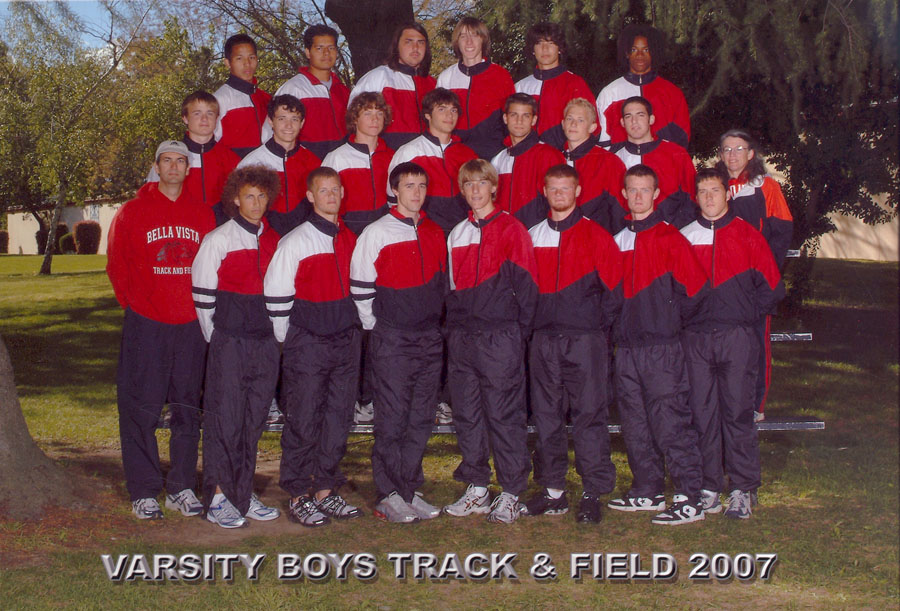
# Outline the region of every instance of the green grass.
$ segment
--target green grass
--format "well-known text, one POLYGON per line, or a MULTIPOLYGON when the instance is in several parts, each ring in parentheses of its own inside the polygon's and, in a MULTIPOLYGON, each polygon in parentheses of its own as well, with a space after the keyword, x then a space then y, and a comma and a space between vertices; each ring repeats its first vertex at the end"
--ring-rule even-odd
MULTIPOLYGON (((163 524, 138 524, 129 519, 119 463, 115 391, 115 367, 122 316, 103 272, 103 257, 57 257, 54 266, 61 276, 36 277, 38 257, 0 257, 0 329, 12 356, 19 394, 30 430, 41 446, 75 473, 85 475, 111 499, 105 513, 43 531, 23 522, 0 522, 0 580, 4 607, 95 607, 112 600, 115 607, 157 608, 184 602, 194 606, 441 608, 450 606, 467 608, 664 607, 895 607, 898 594, 898 340, 897 265, 823 260, 814 264, 814 293, 793 320, 775 319, 772 328, 812 331, 812 343, 776 344, 774 381, 767 415, 805 415, 826 420, 826 431, 764 434, 761 438, 764 486, 760 491, 760 507, 750 521, 735 523, 716 516, 687 527, 651 527, 648 517, 606 512, 601 526, 577 525, 570 516, 524 519, 509 527, 489 525, 482 519, 438 520, 409 527, 376 523, 370 516, 312 531, 284 523, 257 525, 237 533, 219 533, 212 525, 172 517, 163 524), (239 576, 233 584, 109 584, 99 560, 99 553, 200 553, 213 552, 268 553, 258 584, 239 576), (385 555, 402 551, 467 554, 476 551, 518 552, 519 582, 487 583, 423 583, 395 581, 385 555), (573 582, 567 575, 570 552, 616 552, 671 553, 679 560, 680 574, 675 583, 573 582), (277 553, 350 552, 368 551, 378 557, 380 577, 376 582, 278 582, 274 573, 277 553), (780 558, 771 581, 708 583, 689 581, 689 554, 775 552, 780 558), (549 552, 561 574, 555 583, 538 583, 527 573, 533 553, 549 552)), ((425 455, 426 496, 438 504, 453 501, 463 487, 451 479, 458 455, 453 436, 434 436, 425 455)), ((371 437, 354 436, 342 467, 353 484, 346 496, 368 507, 374 493, 370 469, 371 437)), ((631 481, 621 438, 612 440, 621 491, 631 481)), ((262 459, 278 459, 278 435, 266 434, 261 445, 262 459)), ((271 499, 285 496, 268 476, 257 479, 271 499)), ((580 492, 579 478, 572 468, 568 477, 570 501, 580 492)))

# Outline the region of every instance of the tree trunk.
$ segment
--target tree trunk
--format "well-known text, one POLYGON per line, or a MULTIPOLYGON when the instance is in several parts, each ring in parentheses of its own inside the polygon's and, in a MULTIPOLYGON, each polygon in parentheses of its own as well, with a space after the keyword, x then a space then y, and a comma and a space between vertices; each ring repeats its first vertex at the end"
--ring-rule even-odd
POLYGON ((67 180, 65 176, 61 176, 59 182, 59 188, 55 205, 48 233, 48 238, 47 245, 39 274, 44 275, 50 275, 53 255, 56 246, 57 230, 63 208, 65 206, 67 194, 67 180))
POLYGON ((12 366, 5 344, 0 336, 0 513, 15 519, 35 518, 42 516, 45 505, 68 503, 74 489, 72 478, 42 452, 34 442, 29 432, 17 397, 12 366))
POLYGON ((389 45, 394 31, 398 25, 414 20, 412 0, 326 0, 324 13, 338 25, 348 44, 354 73, 357 80, 371 69, 384 63, 387 58, 389 45))

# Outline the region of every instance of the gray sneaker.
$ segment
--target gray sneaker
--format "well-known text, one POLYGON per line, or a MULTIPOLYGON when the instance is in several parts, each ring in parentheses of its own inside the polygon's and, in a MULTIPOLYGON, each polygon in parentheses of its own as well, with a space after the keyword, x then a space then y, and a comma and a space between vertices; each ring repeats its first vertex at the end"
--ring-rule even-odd
POLYGON ((156 498, 148 497, 146 498, 138 499, 132 502, 132 511, 138 519, 161 519, 164 517, 158 502, 156 498))
POLYGON ((480 496, 476 493, 474 484, 469 484, 464 494, 454 503, 446 506, 442 509, 446 514, 457 517, 461 517, 476 514, 484 514, 490 512, 490 493, 487 491, 480 496))
POLYGON ((288 519, 292 522, 298 523, 306 527, 318 527, 326 525, 330 523, 329 517, 320 511, 317 505, 311 497, 307 496, 300 496, 296 502, 292 499, 289 503, 288 519))
POLYGON ((203 511, 203 506, 195 494, 189 487, 173 495, 166 495, 165 506, 168 509, 178 511, 185 516, 199 516, 203 511))
POLYGON ((437 408, 435 418, 435 424, 442 425, 448 425, 453 423, 453 417, 451 408, 449 404, 445 402, 440 402, 437 408))
POLYGON ((724 514, 725 518, 740 519, 749 519, 751 515, 751 496, 749 492, 745 492, 738 490, 733 490, 730 494, 727 508, 724 514))
POLYGON ((252 492, 249 507, 245 517, 259 521, 268 521, 277 519, 280 515, 279 508, 264 505, 256 494, 252 492))
POLYGON ((242 516, 238 510, 223 494, 219 493, 214 496, 207 512, 207 520, 223 528, 229 529, 242 527, 247 525, 247 520, 242 516))
POLYGON ((491 510, 487 518, 491 522, 497 522, 511 524, 517 520, 521 512, 518 497, 509 493, 504 491, 496 497, 491 505, 491 510))
POLYGON ((357 424, 372 424, 374 421, 374 407, 372 401, 362 404, 358 402, 356 403, 354 413, 354 422, 357 424))
POLYGON ((391 522, 400 523, 411 523, 419 521, 419 514, 395 491, 377 503, 373 514, 380 519, 391 522))
POLYGON ((342 496, 336 493, 332 493, 320 501, 315 501, 319 511, 332 518, 341 520, 346 519, 353 519, 362 516, 362 512, 358 507, 351 505, 344 500, 342 496))
POLYGON ((722 512, 724 507, 720 501, 720 497, 719 493, 714 491, 704 489, 700 491, 700 499, 704 512, 713 514, 722 512))
POLYGON ((277 399, 273 398, 270 404, 266 422, 267 425, 278 424, 284 424, 285 420, 283 413, 280 409, 278 404, 277 399))
POLYGON ((413 497, 412 501, 409 505, 421 520, 426 520, 435 518, 439 516, 441 512, 441 510, 425 501, 421 493, 420 492, 416 492, 413 497))

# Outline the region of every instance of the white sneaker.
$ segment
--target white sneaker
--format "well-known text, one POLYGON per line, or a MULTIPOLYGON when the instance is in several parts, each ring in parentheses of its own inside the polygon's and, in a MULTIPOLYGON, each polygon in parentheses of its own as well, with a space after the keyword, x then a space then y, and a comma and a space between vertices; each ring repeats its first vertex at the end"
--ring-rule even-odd
POLYGON ((185 516, 195 516, 200 515, 203 511, 203 506, 195 494, 189 487, 173 495, 166 495, 165 506, 168 509, 181 512, 185 516))
POLYGON ((435 418, 435 423, 439 425, 449 425, 453 423, 453 417, 452 410, 449 404, 445 402, 440 402, 437 408, 435 418))
POLYGON ((386 521, 400 523, 411 523, 419 521, 418 513, 395 491, 388 496, 381 500, 376 506, 373 514, 378 518, 386 521))
POLYGON ((132 511, 138 519, 161 519, 164 517, 158 502, 156 498, 149 497, 132 501, 132 511))
POLYGON ((718 492, 702 489, 700 492, 700 498, 703 509, 705 513, 713 514, 722 512, 723 506, 720 500, 720 496, 718 492))
POLYGON ((278 424, 284 424, 285 421, 283 413, 280 409, 278 404, 277 399, 273 398, 270 404, 266 422, 267 425, 278 424))
POLYGON ((242 527, 247 525, 247 521, 240 513, 237 509, 222 493, 218 493, 213 498, 207 513, 207 520, 223 528, 229 529, 242 527))
POLYGON ((490 495, 487 489, 482 496, 476 493, 474 484, 469 484, 465 492, 455 503, 448 505, 443 508, 444 513, 452 516, 459 517, 475 514, 484 514, 490 512, 490 495))
POLYGON ((436 518, 440 515, 441 510, 438 508, 425 501, 421 493, 415 491, 412 501, 409 505, 415 512, 420 519, 425 520, 436 518))
POLYGON ((491 522, 497 522, 511 524, 517 520, 521 512, 518 500, 518 497, 507 492, 501 492, 494 500, 490 507, 491 511, 487 518, 491 522))
POLYGON ((245 517, 248 518, 259 521, 268 521, 276 519, 280 516, 280 512, 277 508, 264 505, 254 492, 251 496, 249 508, 245 517))
POLYGON ((374 407, 372 401, 361 405, 358 401, 355 406, 354 415, 354 422, 357 424, 372 424, 374 421, 374 407))

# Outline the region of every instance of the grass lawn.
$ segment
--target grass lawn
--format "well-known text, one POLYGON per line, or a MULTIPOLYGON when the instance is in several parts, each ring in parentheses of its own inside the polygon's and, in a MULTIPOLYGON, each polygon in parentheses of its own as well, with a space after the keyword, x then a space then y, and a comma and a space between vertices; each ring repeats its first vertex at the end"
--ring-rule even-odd
MULTIPOLYGON (((513 526, 490 525, 479 516, 463 519, 442 518, 410 526, 382 524, 370 517, 374 492, 369 465, 371 437, 352 436, 343 468, 352 483, 345 496, 366 508, 365 518, 310 531, 281 519, 228 533, 200 519, 170 515, 162 522, 144 523, 131 519, 122 479, 115 402, 115 370, 122 315, 103 271, 105 257, 55 256, 53 277, 36 277, 39 257, 0 256, 0 331, 12 357, 18 391, 29 428, 42 448, 90 486, 95 513, 51 509, 43 522, 0 521, 0 589, 4 607, 161 607, 183 603, 193 606, 418 608, 717 607, 896 607, 898 595, 898 269, 896 264, 816 260, 812 296, 791 319, 775 318, 772 330, 811 330, 814 342, 774 345, 775 369, 767 416, 812 416, 826 421, 826 431, 762 434, 763 486, 753 519, 734 523, 717 515, 683 527, 651 526, 648 516, 606 512, 600 526, 580 525, 569 515, 521 519, 513 526), (232 582, 111 584, 99 555, 232 553, 267 554, 257 582, 248 581, 242 568, 232 582), (387 554, 392 552, 469 553, 516 552, 518 580, 437 583, 395 579, 387 554), (671 553, 680 565, 677 578, 667 582, 618 582, 568 577, 570 553, 640 553, 646 569, 653 553, 671 553), (368 552, 377 558, 377 580, 278 581, 277 554, 351 553, 368 552), (769 580, 690 580, 691 554, 776 553, 779 557, 769 580), (541 583, 528 573, 537 552, 549 553, 559 573, 556 580, 541 583)), ((425 455, 426 497, 438 505, 453 501, 463 487, 451 478, 458 456, 453 436, 434 436, 425 455)), ((277 486, 278 436, 267 433, 263 438, 256 484, 264 499, 282 505, 287 497, 277 486)), ((622 441, 612 438, 621 493, 630 482, 622 441)), ((569 503, 576 505, 581 483, 573 467, 569 475, 569 503)), ((159 432, 164 456, 168 433, 159 432)))

